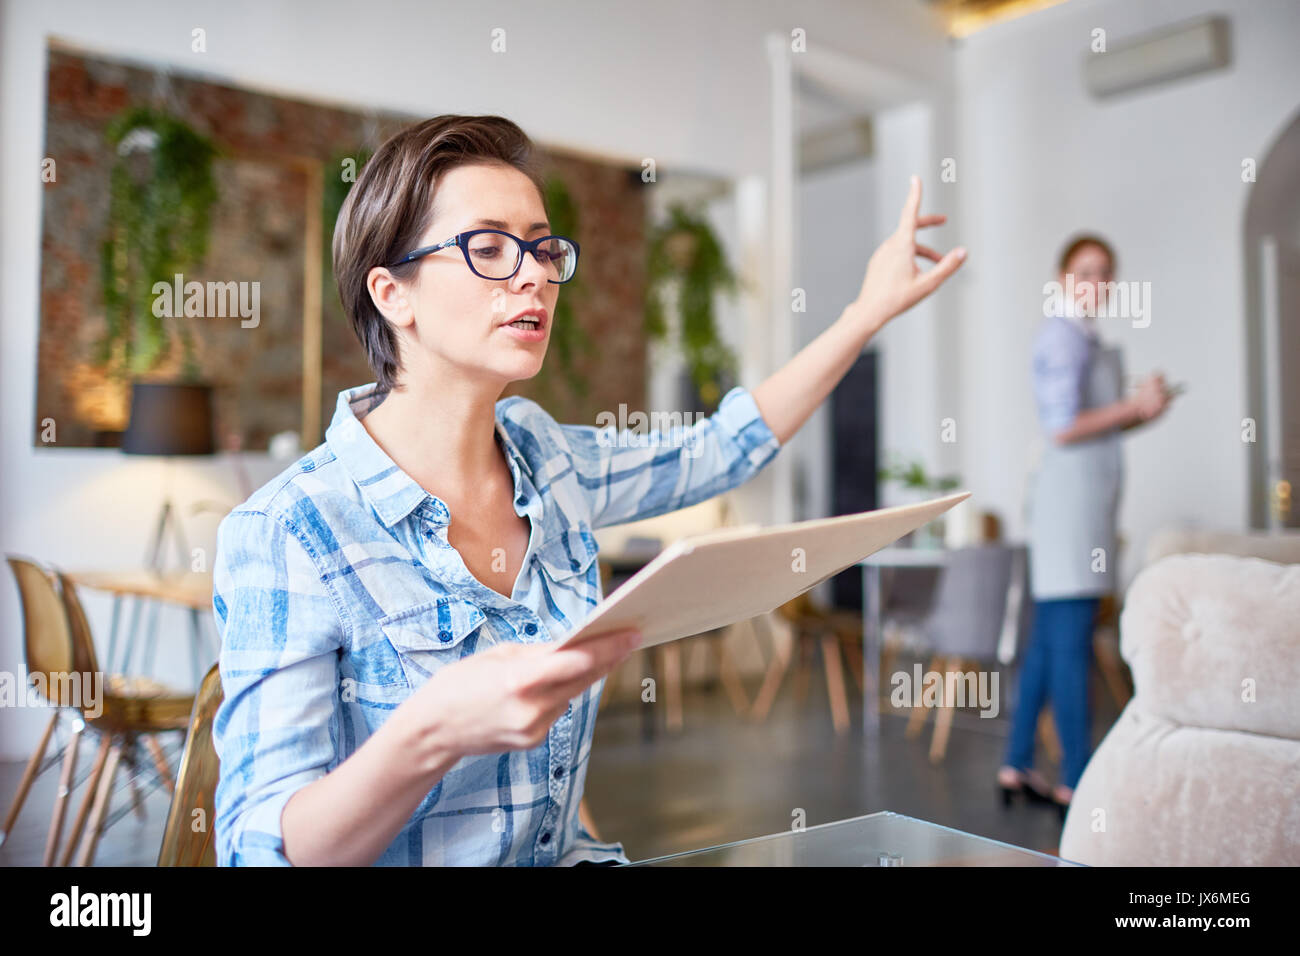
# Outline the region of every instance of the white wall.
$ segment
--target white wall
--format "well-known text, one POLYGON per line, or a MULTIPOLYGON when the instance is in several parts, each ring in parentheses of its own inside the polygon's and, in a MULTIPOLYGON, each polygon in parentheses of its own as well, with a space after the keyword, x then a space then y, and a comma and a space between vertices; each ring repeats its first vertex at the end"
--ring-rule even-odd
POLYGON ((1075 1, 977 33, 956 48, 958 236, 970 249, 962 284, 959 450, 963 475, 983 505, 1003 514, 1013 534, 1023 534, 1022 497, 1027 453, 1038 434, 1028 374, 1033 330, 1042 313, 1042 284, 1053 278, 1055 258, 1067 235, 1086 228, 1108 236, 1117 248, 1121 278, 1152 283, 1151 326, 1141 330, 1118 318, 1102 325, 1103 336, 1122 345, 1131 375, 1158 368, 1190 388, 1162 421, 1131 435, 1126 447, 1127 478, 1119 523, 1128 545, 1120 573, 1129 580, 1153 530, 1172 522, 1238 528, 1247 522, 1246 453, 1239 436, 1241 419, 1256 412, 1246 405, 1241 233, 1248 190, 1240 175, 1242 158, 1260 158, 1300 104, 1300 5, 1290 0, 1075 1), (1209 13, 1224 13, 1231 19, 1233 67, 1103 102, 1088 98, 1079 69, 1094 28, 1104 28, 1110 45, 1157 27, 1209 13))
MULTIPOLYGON (((54 35, 102 54, 162 64, 285 95, 432 115, 441 112, 502 112, 543 142, 638 162, 644 157, 737 177, 766 173, 768 140, 766 32, 802 27, 814 42, 914 75, 941 70, 949 52, 922 5, 903 0, 862 5, 845 0, 790 6, 773 0, 702 3, 678 0, 647 6, 556 0, 545 5, 405 2, 270 4, 245 0, 203 3, 136 0, 107 4, 86 0, 45 0, 0 6, 0 287, 3 291, 0 360, 0 548, 72 567, 123 568, 141 563, 164 481, 157 462, 129 462, 115 451, 32 448, 34 379, 39 307, 41 189, 38 171, 44 148, 46 37, 54 35), (533 94, 547 70, 564 70, 568 100, 533 94), (489 54, 490 30, 506 28, 507 53, 489 54), (207 30, 207 53, 192 53, 189 39, 195 26, 207 30)), ((202 465, 181 465, 175 490, 184 514, 192 501, 237 494, 230 462, 218 457, 202 465)), ((0 671, 22 674, 20 614, 15 589, 0 585, 0 671)), ((0 718, 0 759, 26 755, 40 731, 41 714, 18 710, 0 718)), ((164 617, 158 677, 186 681, 188 666, 183 635, 184 617, 164 617)), ((91 597, 87 609, 97 633, 108 632, 108 603, 91 597)), ((191 544, 211 547, 216 521, 193 521, 191 544)), ((264 456, 249 456, 253 482, 265 481, 279 469, 264 456)))
MULTIPOLYGON (((880 239, 876 210, 878 181, 875 156, 808 175, 801 182, 799 197, 801 241, 796 256, 796 281, 808 293, 807 312, 796 316, 796 350, 816 338, 859 293, 868 258, 880 239)), ((829 401, 817 410, 789 445, 799 461, 807 496, 803 513, 796 512, 797 519, 831 516, 832 456, 829 401)))

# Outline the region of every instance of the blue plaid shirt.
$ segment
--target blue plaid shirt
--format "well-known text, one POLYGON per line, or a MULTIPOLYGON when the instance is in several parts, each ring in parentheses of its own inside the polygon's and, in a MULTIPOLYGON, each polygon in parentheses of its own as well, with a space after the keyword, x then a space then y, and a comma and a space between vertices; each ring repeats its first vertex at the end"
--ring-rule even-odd
MULTIPOLYGON (((747 481, 777 453, 779 445, 745 388, 730 390, 713 416, 665 433, 670 440, 653 445, 612 427, 560 425, 533 401, 514 395, 496 403, 496 433, 514 479, 516 512, 531 519, 530 543, 510 599, 475 579, 448 540, 449 508, 396 466, 359 423, 378 398, 374 382, 341 392, 325 442, 279 474, 223 519, 218 529, 213 605, 221 639, 220 674, 225 695, 213 725, 221 771, 214 804, 219 865, 286 865, 279 817, 291 794, 344 762, 434 671, 500 642, 533 643, 558 640, 602 599, 593 528, 660 515, 702 501, 747 481)), ((463 758, 433 787, 376 863, 387 865, 543 865, 626 860, 621 843, 598 843, 577 820, 603 679, 574 699, 539 747, 463 758)))

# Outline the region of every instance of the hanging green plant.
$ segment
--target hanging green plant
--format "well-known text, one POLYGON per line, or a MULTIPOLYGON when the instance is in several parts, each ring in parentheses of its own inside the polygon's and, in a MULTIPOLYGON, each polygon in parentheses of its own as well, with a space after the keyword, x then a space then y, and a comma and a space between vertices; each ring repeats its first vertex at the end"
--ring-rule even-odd
POLYGON ((667 221, 651 230, 648 245, 648 290, 644 320, 647 335, 662 341, 669 337, 670 326, 665 311, 664 294, 671 288, 675 289, 680 348, 695 386, 706 403, 711 404, 717 400, 722 377, 736 371, 736 357, 719 337, 714 312, 714 299, 717 292, 734 295, 740 284, 727 262, 720 243, 706 219, 678 203, 669 207, 667 221))
MULTIPOLYGON (((211 165, 218 152, 212 142, 178 119, 148 107, 133 107, 111 121, 104 133, 116 156, 110 174, 110 198, 107 233, 101 245, 101 285, 107 326, 94 351, 97 359, 114 379, 138 375, 154 368, 169 354, 170 340, 166 323, 171 316, 155 314, 153 284, 167 281, 200 263, 207 250, 212 207, 218 195, 211 165)), ((198 375, 191 329, 180 314, 176 326, 184 348, 182 379, 198 375)))
POLYGON ((343 203, 365 164, 374 153, 368 148, 362 147, 354 151, 337 155, 325 166, 322 187, 322 222, 323 236, 322 251, 323 259, 322 278, 324 301, 339 302, 336 282, 333 273, 332 245, 335 226, 343 203))

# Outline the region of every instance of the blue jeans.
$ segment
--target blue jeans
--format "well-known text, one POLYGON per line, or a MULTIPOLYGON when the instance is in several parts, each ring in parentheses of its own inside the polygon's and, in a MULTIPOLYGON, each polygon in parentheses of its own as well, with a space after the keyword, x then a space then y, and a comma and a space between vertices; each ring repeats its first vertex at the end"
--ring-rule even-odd
POLYGON ((1032 635, 1020 668, 1017 696, 1005 764, 1026 771, 1033 766, 1035 735, 1039 713, 1046 701, 1050 700, 1063 751, 1061 784, 1074 789, 1091 754, 1089 680, 1093 627, 1100 599, 1096 597, 1035 601, 1032 635))

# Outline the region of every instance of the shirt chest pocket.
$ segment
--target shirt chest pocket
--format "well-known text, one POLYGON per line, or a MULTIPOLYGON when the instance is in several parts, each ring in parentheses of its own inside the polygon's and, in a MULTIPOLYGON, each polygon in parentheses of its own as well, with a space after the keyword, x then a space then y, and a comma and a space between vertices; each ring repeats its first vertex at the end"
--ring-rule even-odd
POLYGON ((584 595, 588 576, 592 573, 598 551, 598 547, 592 534, 584 526, 559 531, 538 549, 537 557, 547 576, 558 585, 584 595))
POLYGON ((388 615, 378 620, 378 625, 396 652, 409 685, 412 689, 421 685, 440 669, 458 661, 474 652, 483 633, 484 613, 478 606, 467 600, 450 597, 441 597, 388 615))

